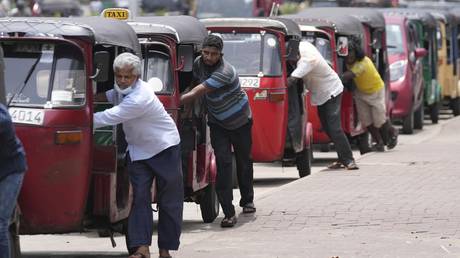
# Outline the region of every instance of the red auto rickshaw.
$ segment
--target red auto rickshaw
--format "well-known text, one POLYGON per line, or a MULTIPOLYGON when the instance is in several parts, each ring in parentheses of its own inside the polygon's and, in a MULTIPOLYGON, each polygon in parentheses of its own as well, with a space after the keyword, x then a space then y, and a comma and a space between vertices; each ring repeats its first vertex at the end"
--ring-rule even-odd
MULTIPOLYGON (((149 28, 141 48, 136 32, 126 22, 98 17, 83 18, 34 18, 30 19, 12 18, 0 20, 0 32, 4 33, 0 42, 5 52, 6 74, 6 97, 11 104, 10 111, 16 126, 17 132, 25 147, 29 167, 19 199, 19 205, 22 213, 20 231, 26 234, 74 232, 89 228, 108 229, 111 236, 114 231, 124 232, 131 205, 131 191, 126 168, 126 144, 121 126, 110 126, 92 130, 93 113, 111 106, 107 103, 93 103, 93 94, 113 88, 114 78, 111 64, 117 54, 128 50, 144 57, 144 78, 162 76, 163 87, 156 92, 171 115, 180 125, 179 104, 179 84, 190 72, 194 56, 206 32, 202 24, 198 29, 187 28, 187 33, 194 35, 193 39, 183 39, 185 29, 175 29, 173 25, 158 25, 140 24, 140 28, 149 28), (165 30, 154 35, 154 27, 165 30)), ((201 204, 204 220, 209 223, 218 215, 218 204, 212 183, 215 172, 212 150, 204 143, 199 142, 193 154, 193 169, 187 171, 193 174, 187 182, 192 182, 191 191, 187 198, 201 204)), ((190 26, 197 25, 197 21, 182 20, 190 26)))
POLYGON ((181 140, 183 159, 183 166, 185 193, 185 200, 200 204, 202 218, 205 223, 213 222, 219 212, 219 203, 215 191, 215 182, 216 172, 215 159, 210 142, 209 131, 204 112, 200 112, 200 107, 195 106, 194 115, 186 119, 182 117, 179 107, 179 96, 186 86, 190 85, 192 77, 192 67, 194 59, 199 53, 203 41, 207 34, 206 27, 195 18, 190 16, 152 16, 148 17, 139 17, 127 22, 135 31, 141 44, 143 65, 143 80, 149 82, 152 78, 160 78, 164 87, 156 89, 156 93, 168 112, 175 120, 181 134, 181 140))
MULTIPOLYGON (((349 15, 342 13, 335 13, 332 15, 324 11, 316 12, 312 11, 321 8, 310 8, 298 14, 285 16, 299 24, 302 34, 302 40, 308 41, 315 45, 326 60, 339 75, 343 73, 345 66, 343 57, 347 55, 348 51, 347 43, 350 37, 364 38, 364 30, 362 25, 358 19, 349 15)), ((365 129, 361 125, 358 118, 353 99, 352 92, 345 87, 342 97, 341 113, 342 127, 346 135, 351 139, 356 139, 359 148, 362 154, 369 151, 368 136, 365 129)), ((328 151, 331 140, 322 128, 316 107, 310 106, 308 110, 309 114, 309 118, 313 126, 313 143, 320 146, 321 151, 328 151)))
POLYGON ((297 24, 288 19, 276 18, 215 18, 201 20, 211 32, 222 36, 224 43, 224 58, 235 67, 240 77, 240 82, 248 96, 253 115, 253 125, 252 136, 253 142, 252 155, 254 162, 272 162, 286 159, 295 160, 300 177, 310 175, 312 156, 311 140, 312 136, 312 129, 308 119, 306 110, 307 104, 303 88, 288 87, 287 78, 293 67, 288 63, 295 63, 298 55, 298 44, 300 40, 301 34, 297 24))
POLYGON ((93 134, 92 124, 94 111, 98 107, 93 107, 93 93, 113 87, 113 75, 111 63, 117 54, 126 51, 130 51, 140 55, 141 51, 135 32, 126 23, 97 17, 87 18, 56 19, 48 18, 9 18, 0 20, 1 44, 5 54, 5 69, 6 97, 9 104, 9 111, 15 124, 17 133, 23 143, 27 155, 28 169, 19 198, 19 204, 21 212, 21 233, 31 234, 81 231, 89 227, 104 228, 126 219, 130 211, 131 193, 127 172, 124 165, 124 144, 119 127, 115 126, 93 134))

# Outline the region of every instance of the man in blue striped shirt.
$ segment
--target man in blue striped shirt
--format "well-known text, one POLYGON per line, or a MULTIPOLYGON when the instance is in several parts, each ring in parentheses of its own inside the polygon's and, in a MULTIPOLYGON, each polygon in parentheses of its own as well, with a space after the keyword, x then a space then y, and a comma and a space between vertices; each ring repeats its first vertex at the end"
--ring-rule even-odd
POLYGON ((252 213, 256 211, 253 201, 254 194, 253 189, 253 164, 251 156, 252 135, 251 137, 252 117, 247 95, 241 88, 238 75, 234 67, 222 57, 223 42, 221 38, 215 35, 210 35, 203 41, 202 55, 195 60, 193 68, 194 81, 198 82, 195 87, 181 97, 181 104, 187 104, 204 95, 208 114, 208 122, 210 130, 211 143, 215 153, 217 165, 217 176, 216 191, 225 216, 221 223, 221 227, 233 227, 236 222, 235 209, 232 203, 233 199, 232 184, 232 146, 236 158, 238 182, 241 195, 239 204, 243 209, 243 213, 252 213))

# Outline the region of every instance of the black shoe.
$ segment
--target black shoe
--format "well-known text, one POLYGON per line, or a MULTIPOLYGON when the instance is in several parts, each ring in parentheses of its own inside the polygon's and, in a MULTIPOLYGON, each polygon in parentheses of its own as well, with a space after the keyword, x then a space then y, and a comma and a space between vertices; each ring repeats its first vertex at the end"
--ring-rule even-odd
POLYGON ((256 212, 256 208, 254 204, 255 203, 250 202, 252 203, 248 203, 243 206, 243 213, 254 213, 256 212))
POLYGON ((226 217, 222 220, 220 226, 221 224, 221 227, 225 228, 230 227, 232 227, 237 223, 237 219, 235 215, 232 215, 234 216, 228 218, 226 217))

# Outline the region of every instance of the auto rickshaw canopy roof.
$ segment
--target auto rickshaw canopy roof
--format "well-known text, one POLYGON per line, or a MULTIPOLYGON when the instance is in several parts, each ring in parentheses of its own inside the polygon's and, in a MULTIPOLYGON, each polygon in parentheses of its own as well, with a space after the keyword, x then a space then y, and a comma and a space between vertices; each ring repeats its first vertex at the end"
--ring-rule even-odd
POLYGON ((449 12, 456 17, 457 23, 460 23, 460 7, 457 7, 449 9, 449 12))
POLYGON ((128 24, 132 26, 136 33, 145 35, 152 34, 165 34, 173 36, 177 43, 194 44, 200 45, 207 35, 207 30, 203 23, 199 22, 195 17, 182 15, 184 16, 150 16, 136 17, 133 21, 129 21, 128 24))
POLYGON ((309 25, 317 27, 323 27, 330 28, 334 29, 335 33, 345 35, 363 35, 364 33, 363 27, 359 20, 352 16, 343 13, 329 13, 324 10, 326 8, 308 8, 301 12, 293 15, 289 15, 283 16, 294 21, 300 25, 309 25), (312 11, 317 9, 322 9, 317 12, 312 11))
POLYGON ((41 37, 45 36, 56 37, 82 37, 90 39, 94 44, 103 44, 120 46, 130 49, 140 56, 141 52, 139 43, 135 32, 126 22, 113 19, 109 19, 100 17, 80 17, 64 18, 42 17, 38 18, 24 17, 8 17, 4 18, 0 18, 0 33, 23 33, 41 37))
MULTIPOLYGON (((440 9, 430 9, 429 11, 432 16, 434 16, 434 18, 443 22, 449 25, 454 25, 458 23, 455 15, 451 13, 448 11, 440 9)), ((425 9, 419 9, 422 10, 427 10, 425 9)))
POLYGON ((410 19, 411 20, 418 20, 422 22, 425 26, 432 28, 436 28, 437 24, 436 18, 432 15, 428 11, 423 9, 403 8, 388 8, 386 9, 381 9, 382 12, 386 15, 397 15, 404 16, 410 19))
POLYGON ((201 19, 200 21, 204 23, 208 27, 225 27, 260 28, 264 28, 273 29, 281 31, 286 35, 291 37, 300 39, 301 33, 299 26, 294 22, 292 20, 278 17, 272 18, 215 18, 201 19))
POLYGON ((337 15, 344 15, 344 14, 353 16, 357 18, 360 22, 368 25, 373 28, 385 28, 385 21, 383 16, 380 12, 375 9, 371 8, 347 7, 334 7, 330 8, 308 8, 301 12, 312 13, 321 13, 324 15, 334 16, 337 15))

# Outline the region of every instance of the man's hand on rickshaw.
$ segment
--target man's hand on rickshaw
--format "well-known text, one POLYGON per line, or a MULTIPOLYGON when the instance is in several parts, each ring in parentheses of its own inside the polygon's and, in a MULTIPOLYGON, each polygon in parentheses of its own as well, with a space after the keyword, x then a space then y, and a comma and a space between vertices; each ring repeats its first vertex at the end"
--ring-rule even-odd
POLYGON ((296 86, 301 79, 302 78, 298 78, 290 76, 289 78, 288 76, 287 83, 288 87, 292 87, 296 86))
POLYGON ((94 94, 93 102, 108 102, 107 96, 106 96, 105 92, 100 92, 102 93, 99 93, 95 95, 94 94))

